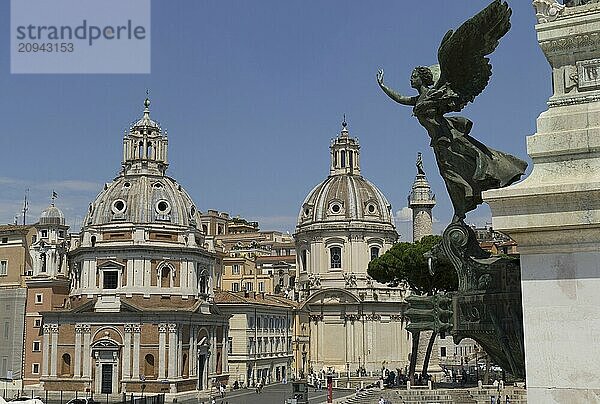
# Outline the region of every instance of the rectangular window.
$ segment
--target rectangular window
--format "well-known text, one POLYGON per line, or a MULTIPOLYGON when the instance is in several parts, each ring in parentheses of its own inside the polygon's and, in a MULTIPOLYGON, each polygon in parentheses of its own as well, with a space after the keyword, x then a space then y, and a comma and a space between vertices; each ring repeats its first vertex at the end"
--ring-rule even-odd
POLYGON ((2 244, 7 244, 8 242, 8 237, 2 237, 2 244))
POLYGON ((254 328, 254 317, 252 316, 248 316, 248 328, 254 328))
POLYGON ((3 357, 2 360, 2 366, 0 369, 0 377, 2 377, 3 378, 9 376, 7 375, 8 367, 8 357, 3 357))
POLYGON ((440 347, 440 355, 441 357, 445 357, 447 356, 446 347, 440 347))
POLYGON ((234 264, 233 266, 232 273, 235 274, 239 274, 240 272, 240 268, 239 264, 234 264))
POLYGON ((5 260, 1 261, 0 262, 0 276, 6 276, 7 274, 7 272, 8 262, 5 260))
POLYGON ((259 292, 264 292, 265 290, 264 286, 264 282, 262 281, 260 281, 259 284, 259 292))
POLYGON ((341 248, 339 247, 331 247, 330 250, 330 262, 331 268, 333 268, 337 269, 341 268, 341 248))
POLYGON ((40 341, 34 341, 33 344, 32 351, 35 352, 39 352, 41 351, 40 346, 40 341))
POLYGON ((41 237, 43 238, 47 238, 48 236, 48 231, 46 230, 41 230, 41 237))
POLYGON ((252 291, 253 290, 253 286, 252 282, 246 282, 246 289, 244 290, 248 291, 252 291))
POLYGON ((32 366, 32 374, 39 374, 39 372, 40 364, 38 363, 33 363, 32 366))
POLYGON ((239 292, 240 287, 239 282, 238 284, 237 282, 232 284, 232 291, 235 292, 239 292))
POLYGON ((228 337, 228 348, 227 346, 228 354, 231 355, 232 355, 232 345, 233 347, 232 342, 233 338, 232 337, 228 337))
POLYGON ((4 338, 7 339, 9 338, 10 332, 10 324, 8 321, 4 323, 4 338))
POLYGON ((63 230, 59 230, 58 234, 59 238, 64 238, 64 232, 63 230))
POLYGON ((35 294, 35 304, 42 304, 43 302, 43 294, 35 294))
POLYGON ((42 320, 41 318, 37 318, 35 319, 34 320, 34 327, 37 328, 41 327, 42 320))
POLYGON ((103 288, 106 289, 117 289, 118 285, 118 271, 104 271, 103 276, 103 288))

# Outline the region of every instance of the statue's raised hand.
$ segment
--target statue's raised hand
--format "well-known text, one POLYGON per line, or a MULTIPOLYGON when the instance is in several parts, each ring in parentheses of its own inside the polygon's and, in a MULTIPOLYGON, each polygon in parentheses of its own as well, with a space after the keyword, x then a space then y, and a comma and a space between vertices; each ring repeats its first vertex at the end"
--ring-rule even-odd
POLYGON ((384 71, 385 70, 381 69, 377 72, 376 78, 379 85, 382 86, 384 85, 384 71))

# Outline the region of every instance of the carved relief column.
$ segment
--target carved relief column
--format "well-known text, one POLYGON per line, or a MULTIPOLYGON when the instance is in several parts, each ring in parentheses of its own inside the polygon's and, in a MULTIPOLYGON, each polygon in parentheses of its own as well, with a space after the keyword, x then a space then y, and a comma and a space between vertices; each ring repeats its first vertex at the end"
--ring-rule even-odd
POLYGON ((51 347, 50 366, 50 377, 57 377, 58 347, 58 340, 59 324, 50 324, 51 337, 50 342, 51 347))
POLYGON ((82 345, 82 329, 80 324, 75 325, 75 340, 74 363, 74 378, 81 378, 81 363, 82 345))
POLYGON ((131 335, 133 324, 125 324, 124 327, 123 353, 122 358, 122 375, 123 379, 131 379, 131 335))
POLYGON ((164 379, 166 374, 165 372, 166 366, 165 368, 166 356, 166 342, 167 324, 163 323, 158 324, 159 334, 159 346, 158 375, 159 379, 164 379))
POLYGON ((140 373, 140 360, 141 328, 139 324, 132 324, 133 340, 133 361, 132 368, 133 366, 132 376, 135 378, 139 377, 140 373))
POLYGON ((177 341, 178 343, 177 333, 178 329, 177 324, 169 324, 168 327, 169 334, 168 353, 168 378, 171 379, 175 378, 177 374, 177 341))
POLYGON ((81 328, 83 335, 83 350, 82 354, 83 358, 83 378, 91 378, 91 365, 92 367, 91 358, 91 326, 88 324, 82 324, 81 328))
POLYGON ((49 374, 49 359, 51 354, 50 349, 50 324, 43 324, 43 342, 42 375, 43 377, 47 377, 49 374))

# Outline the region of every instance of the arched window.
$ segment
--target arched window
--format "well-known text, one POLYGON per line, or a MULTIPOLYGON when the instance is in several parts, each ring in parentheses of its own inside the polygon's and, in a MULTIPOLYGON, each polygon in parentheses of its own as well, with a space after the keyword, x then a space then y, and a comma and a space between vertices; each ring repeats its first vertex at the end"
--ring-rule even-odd
POLYGON ((341 157, 341 168, 344 168, 346 164, 346 153, 343 149, 340 153, 341 157))
POLYGON ((144 147, 143 142, 139 142, 138 149, 138 158, 140 159, 144 158, 144 147))
POLYGON ((144 375, 147 377, 154 377, 154 356, 151 354, 146 354, 144 360, 144 375))
POLYGON ((304 272, 308 271, 308 253, 306 249, 303 249, 301 253, 301 268, 304 272))
POLYGON ((331 247, 330 250, 330 258, 331 268, 341 268, 341 247, 331 247))
POLYGON ((161 268, 160 273, 160 286, 163 288, 168 288, 171 286, 170 283, 170 278, 171 272, 169 266, 165 266, 161 268))
POLYGON ((152 146, 153 148, 151 141, 149 144, 148 142, 147 148, 146 155, 148 159, 151 159, 152 157, 152 146))
POLYGON ((202 229, 205 234, 208 234, 208 226, 206 224, 202 224, 202 229))
POLYGON ((349 156, 349 167, 352 168, 353 166, 353 160, 354 152, 352 151, 350 151, 348 152, 349 156))
POLYGON ((370 256, 371 260, 372 260, 379 257, 379 251, 380 251, 379 247, 371 247, 370 250, 370 256))
POLYGON ((64 376, 71 376, 71 356, 67 353, 66 353, 62 355, 61 370, 61 375, 64 376))
POLYGON ((94 247, 96 243, 96 236, 91 236, 91 246, 94 247))

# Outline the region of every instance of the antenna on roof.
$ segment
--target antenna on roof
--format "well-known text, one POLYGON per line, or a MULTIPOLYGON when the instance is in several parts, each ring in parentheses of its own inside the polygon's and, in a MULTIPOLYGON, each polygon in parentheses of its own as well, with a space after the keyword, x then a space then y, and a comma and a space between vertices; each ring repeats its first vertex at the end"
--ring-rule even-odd
POLYGON ((29 192, 29 188, 25 191, 23 207, 22 211, 23 215, 23 225, 27 224, 26 223, 26 214, 28 210, 29 210, 27 197, 29 192))

